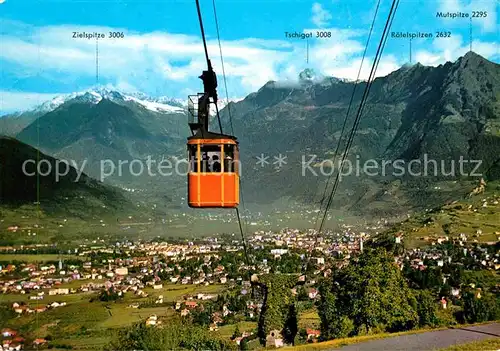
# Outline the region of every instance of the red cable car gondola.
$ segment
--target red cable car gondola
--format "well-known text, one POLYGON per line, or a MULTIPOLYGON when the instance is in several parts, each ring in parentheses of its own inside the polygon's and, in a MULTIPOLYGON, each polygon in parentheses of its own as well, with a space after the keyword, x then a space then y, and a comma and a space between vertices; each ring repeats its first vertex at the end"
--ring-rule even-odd
POLYGON ((210 103, 215 103, 218 118, 217 97, 217 79, 209 58, 204 33, 199 4, 198 0, 196 2, 208 68, 199 78, 203 80, 204 92, 193 96, 189 96, 188 104, 189 116, 189 124, 192 134, 187 141, 189 165, 188 176, 188 206, 195 208, 236 208, 239 203, 239 154, 237 138, 230 135, 220 134, 208 131, 210 103))

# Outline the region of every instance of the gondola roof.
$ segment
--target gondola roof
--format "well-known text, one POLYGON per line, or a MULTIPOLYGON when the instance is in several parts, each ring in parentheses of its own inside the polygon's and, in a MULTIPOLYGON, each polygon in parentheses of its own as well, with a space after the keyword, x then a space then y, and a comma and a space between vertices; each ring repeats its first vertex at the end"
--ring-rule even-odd
POLYGON ((234 141, 237 142, 237 138, 235 136, 224 134, 203 131, 199 129, 194 135, 190 136, 187 138, 188 140, 203 139, 229 139, 234 141))

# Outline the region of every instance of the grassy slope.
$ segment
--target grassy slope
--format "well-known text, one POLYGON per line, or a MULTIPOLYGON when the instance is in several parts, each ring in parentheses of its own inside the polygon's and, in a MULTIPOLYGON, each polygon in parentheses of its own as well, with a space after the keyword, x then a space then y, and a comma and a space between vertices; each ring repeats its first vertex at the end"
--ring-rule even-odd
POLYGON ((494 351, 500 349, 500 338, 496 337, 498 338, 493 338, 480 341, 473 342, 465 344, 453 346, 439 350, 440 351, 468 351, 472 350, 477 351, 494 351))
MULTIPOLYGON (((59 261, 59 255, 55 254, 38 254, 40 255, 34 254, 6 254, 0 253, 0 262, 20 261, 30 263, 38 262, 39 263, 53 261, 59 261)), ((62 259, 81 260, 85 260, 85 257, 81 256, 71 255, 64 255, 62 259)))
MULTIPOLYGON (((163 295, 165 302, 174 302, 186 294, 207 293, 216 293, 226 288, 222 285, 200 286, 166 284, 160 291, 149 288, 143 289, 149 294, 149 298, 140 298, 128 292, 123 299, 115 303, 106 303, 98 301, 90 302, 90 298, 96 294, 83 293, 55 296, 45 296, 44 300, 30 300, 28 295, 0 295, 0 303, 27 302, 31 307, 44 306, 54 301, 61 302, 66 302, 68 305, 31 316, 25 315, 20 318, 14 318, 8 321, 6 325, 20 331, 25 335, 36 337, 44 337, 51 334, 54 344, 65 344, 72 345, 76 349, 100 349, 111 340, 119 328, 128 326, 145 319, 153 314, 167 318, 174 312, 169 304, 158 307, 153 307, 134 309, 128 306, 134 302, 141 303, 147 302, 151 297, 163 295)), ((77 287, 88 282, 83 280, 78 283, 64 284, 61 287, 77 287)), ((230 332, 229 338, 234 330, 234 326, 228 326, 224 329, 226 334, 230 332)), ((242 325, 243 330, 252 330, 246 325, 242 325)))
MULTIPOLYGON (((448 329, 448 327, 440 327, 438 328, 425 328, 395 333, 383 333, 371 335, 360 336, 336 339, 318 343, 308 344, 292 347, 292 346, 283 348, 284 351, 311 351, 331 349, 358 343, 404 335, 416 334, 428 332, 448 329)), ((447 351, 477 350, 473 348, 468 348, 464 346, 470 344, 463 344, 464 348, 451 349, 444 349, 447 351)), ((466 324, 461 326, 471 326, 491 323, 493 322, 483 322, 485 323, 466 324)), ((487 348, 485 349, 477 349, 480 350, 495 350, 492 348, 487 348)), ((469 345, 473 345, 476 343, 472 343, 469 345)), ((490 346, 496 345, 495 343, 490 346)), ((479 345, 482 342, 478 342, 479 345)))
MULTIPOLYGON (((113 338, 119 328, 125 327, 145 319, 153 314, 167 318, 174 313, 170 305, 135 309, 128 307, 133 302, 145 302, 151 298, 163 295, 165 302, 175 302, 187 294, 208 293, 215 294, 225 289, 224 285, 197 286, 187 285, 165 284, 162 289, 156 290, 149 288, 143 289, 149 294, 149 298, 140 298, 130 294, 126 294, 124 299, 115 303, 89 302, 93 294, 83 293, 55 296, 47 296, 41 301, 29 300, 29 295, 0 295, 0 303, 27 302, 31 307, 42 306, 54 302, 66 302, 67 306, 62 307, 32 316, 25 316, 9 320, 7 325, 31 336, 42 337, 52 335, 54 344, 66 344, 71 345, 76 349, 100 349, 113 338)), ((319 318, 316 312, 312 310, 301 314, 299 321, 300 327, 319 327, 319 318)), ((233 335, 236 325, 232 324, 220 327, 218 333, 228 339, 233 335)), ((258 323, 245 321, 237 323, 240 331, 255 331, 258 323)), ((78 287, 86 281, 80 281, 62 285, 62 287, 78 287)))
POLYGON ((381 236, 388 238, 398 232, 403 232, 405 244, 409 247, 424 245, 426 244, 425 238, 436 238, 440 236, 458 237, 460 233, 467 234, 468 241, 489 242, 496 242, 500 236, 500 182, 488 183, 484 194, 475 195, 471 197, 465 197, 460 200, 418 214, 396 225, 390 230, 381 236), (478 229, 482 231, 482 234, 477 234, 478 229), (486 201, 487 207, 482 206, 486 201), (493 203, 498 201, 498 205, 493 203))
POLYGON ((85 219, 79 218, 66 213, 52 214, 40 211, 31 205, 26 205, 21 208, 14 209, 4 208, 0 208, 0 238, 5 244, 9 245, 34 243, 38 244, 53 243, 61 244, 65 241, 70 241, 76 243, 83 239, 91 239, 121 236, 131 234, 137 234, 138 237, 141 233, 147 234, 151 229, 151 224, 148 224, 150 216, 146 213, 139 213, 131 211, 125 211, 120 214, 103 214, 91 216, 85 219), (132 220, 143 224, 131 226, 126 225, 129 215, 133 215, 132 220), (20 229, 16 232, 10 232, 6 229, 10 226, 18 226, 20 229), (28 235, 35 232, 37 236, 28 235))
MULTIPOLYGON (((79 175, 74 167, 67 169, 62 164, 60 168, 61 173, 67 175, 56 176, 56 167, 59 161, 40 152, 36 149, 13 138, 0 137, 0 245, 56 242, 60 243, 66 238, 80 238, 93 234, 97 236, 107 233, 114 233, 119 232, 116 227, 109 229, 101 225, 100 219, 107 225, 116 224, 119 216, 126 218, 130 215, 140 215, 146 212, 133 204, 124 196, 124 192, 119 189, 105 185, 83 174, 79 175), (28 160, 45 160, 45 169, 41 168, 43 176, 29 175, 23 171, 23 163, 28 160), (15 233, 7 230, 8 226, 18 226, 22 228, 15 233), (30 230, 32 234, 28 236, 30 230)), ((31 172, 34 170, 28 167, 26 171, 31 172)))

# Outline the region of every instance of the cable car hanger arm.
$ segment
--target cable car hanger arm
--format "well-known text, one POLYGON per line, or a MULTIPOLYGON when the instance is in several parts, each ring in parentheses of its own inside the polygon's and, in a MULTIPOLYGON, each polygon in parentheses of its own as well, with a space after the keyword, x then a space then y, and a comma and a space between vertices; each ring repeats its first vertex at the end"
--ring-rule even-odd
POLYGON ((208 54, 208 52, 205 35, 199 0, 196 0, 197 11, 199 20, 202 37, 207 65, 207 71, 203 71, 202 75, 198 78, 201 78, 203 82, 204 86, 204 92, 209 94, 207 95, 212 98, 214 103, 217 104, 217 90, 216 92, 217 84, 217 79, 210 60, 208 54))

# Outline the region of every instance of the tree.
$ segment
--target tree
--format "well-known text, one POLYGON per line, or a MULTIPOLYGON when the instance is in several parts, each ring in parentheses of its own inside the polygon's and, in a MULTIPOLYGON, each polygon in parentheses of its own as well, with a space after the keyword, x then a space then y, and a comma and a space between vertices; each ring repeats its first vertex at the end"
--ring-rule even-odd
POLYGON ((206 276, 209 272, 209 267, 205 265, 204 266, 203 264, 202 269, 205 275, 206 273, 206 276))
POLYGON ((291 290, 297 283, 298 279, 297 275, 268 274, 260 276, 259 284, 263 291, 264 297, 264 301, 259 318, 258 329, 258 335, 261 345, 265 345, 266 341, 266 338, 270 331, 274 329, 282 331, 285 325, 288 314, 289 306, 294 300, 291 290))
POLYGON ((368 249, 360 256, 352 258, 350 264, 333 274, 333 281, 321 294, 320 310, 321 324, 327 338, 336 337, 340 334, 345 334, 352 322, 356 334, 365 329, 369 334, 375 331, 385 331, 392 332, 412 329, 418 324, 417 301, 409 288, 399 268, 394 262, 394 257, 382 248, 368 249), (335 318, 339 319, 338 325, 335 318))
POLYGON ((0 304, 0 320, 4 322, 8 321, 8 320, 16 317, 17 315, 11 307, 10 305, 6 304, 0 304))
POLYGON ((241 334, 239 327, 239 326, 237 323, 235 329, 231 338, 233 340, 240 336, 241 334))
POLYGON ((450 277, 449 275, 448 281, 451 286, 455 287, 459 287, 461 285, 460 284, 464 283, 464 270, 462 266, 458 265, 454 265, 452 266, 448 266, 450 277))
POLYGON ((106 302, 109 301, 115 301, 121 298, 123 296, 116 292, 115 290, 112 286, 111 288, 102 290, 99 296, 99 300, 102 301, 106 302))
POLYGON ((309 299, 309 297, 306 288, 303 286, 301 286, 297 288, 297 297, 299 301, 308 301, 309 299))
POLYGON ((249 298, 244 295, 232 295, 232 294, 228 296, 228 308, 232 311, 237 313, 238 312, 244 312, 246 309, 246 302, 249 298))
POLYGON ((346 316, 342 316, 337 320, 336 325, 336 332, 337 338, 343 338, 347 337, 351 335, 354 329, 354 325, 353 320, 346 316))
POLYGON ((340 338, 349 336, 354 331, 354 325, 352 320, 345 315, 341 315, 337 303, 338 302, 334 294, 330 291, 328 285, 322 285, 320 288, 320 292, 321 298, 318 309, 320 320, 321 340, 327 340, 335 338, 340 338))
POLYGON ((208 326, 211 322, 211 309, 209 305, 208 304, 207 308, 201 307, 201 306, 196 308, 196 309, 191 312, 192 318, 193 323, 202 326, 208 326))
POLYGON ((306 329, 302 328, 299 331, 299 340, 302 342, 306 342, 308 338, 307 331, 306 329))
POLYGON ((439 289, 442 283, 441 271, 440 271, 439 267, 430 267, 424 270, 417 270, 412 268, 406 263, 404 270, 404 275, 409 281, 412 287, 420 289, 439 289))
POLYGON ((449 297, 451 294, 451 286, 448 284, 443 284, 440 289, 439 292, 439 296, 444 296, 449 297))
POLYGON ((294 345, 295 343, 295 338, 297 334, 298 330, 298 326, 297 313, 296 307, 294 303, 293 303, 289 305, 289 307, 288 312, 283 330, 283 336, 286 343, 294 345))
POLYGON ((335 325, 335 321, 338 319, 339 313, 337 309, 337 301, 335 296, 330 290, 330 286, 326 285, 321 285, 319 290, 321 298, 319 304, 318 309, 318 313, 320 318, 320 322, 321 340, 329 340, 337 337, 335 325))
POLYGON ((249 349, 248 344, 247 338, 246 337, 242 339, 241 339, 240 343, 239 347, 240 345, 240 350, 243 351, 247 351, 249 349))
POLYGON ((482 322, 499 319, 500 315, 499 299, 492 294, 485 293, 481 298, 477 298, 473 291, 469 291, 464 294, 463 299, 463 314, 465 322, 470 323, 482 322))
POLYGON ((437 304, 431 292, 427 290, 416 291, 417 307, 417 311, 419 319, 419 326, 421 327, 428 326, 432 327, 438 325, 439 321, 437 314, 437 304))

